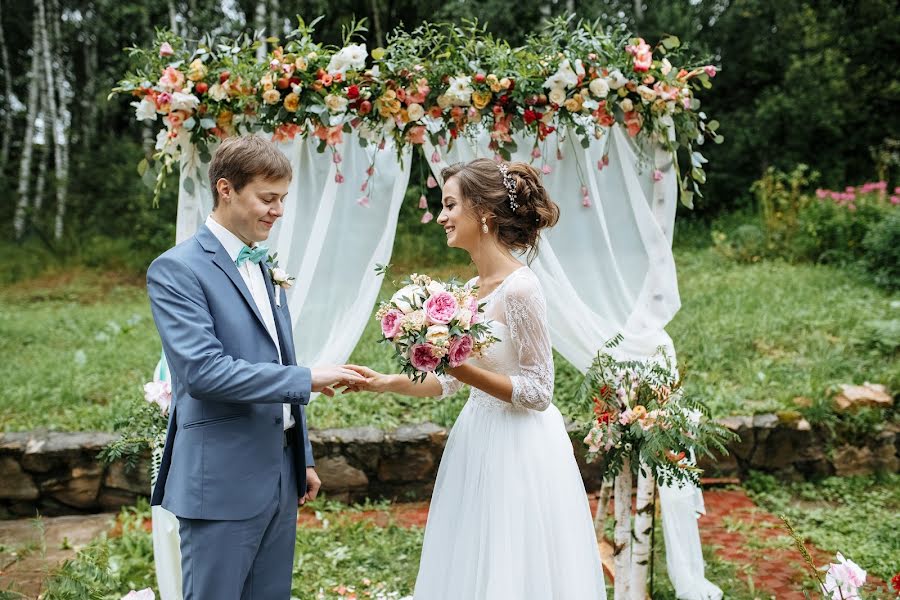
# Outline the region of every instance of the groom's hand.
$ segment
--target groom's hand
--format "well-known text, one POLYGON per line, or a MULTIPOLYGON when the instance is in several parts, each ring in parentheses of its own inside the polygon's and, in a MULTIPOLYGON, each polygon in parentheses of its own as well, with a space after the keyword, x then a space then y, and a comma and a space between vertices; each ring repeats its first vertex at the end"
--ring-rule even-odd
POLYGON ((303 497, 299 499, 299 505, 303 505, 307 502, 315 499, 321 486, 321 481, 313 467, 308 467, 306 470, 307 492, 303 497))
POLYGON ((345 367, 337 366, 326 366, 324 367, 314 367, 310 369, 311 375, 311 390, 314 392, 321 392, 330 397, 334 395, 334 391, 331 386, 350 387, 359 386, 365 382, 365 378, 354 370, 345 367))

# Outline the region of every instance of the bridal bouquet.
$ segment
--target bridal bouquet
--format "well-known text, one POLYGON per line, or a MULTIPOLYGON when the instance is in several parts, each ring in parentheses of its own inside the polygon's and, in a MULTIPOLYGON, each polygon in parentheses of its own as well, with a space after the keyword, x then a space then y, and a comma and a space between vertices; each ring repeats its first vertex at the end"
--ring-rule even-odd
MULTIPOLYGON (((689 458, 691 453, 711 455, 710 446, 726 454, 724 442, 733 436, 728 430, 708 420, 709 411, 704 404, 683 394, 681 378, 668 356, 661 349, 659 354, 647 361, 620 361, 608 352, 600 351, 585 376, 580 392, 582 400, 589 399, 593 414, 585 439, 588 463, 600 459, 603 463, 604 477, 613 477, 627 464, 649 468, 657 481, 664 484, 686 481, 698 483, 700 472, 689 458)), ((605 346, 609 350, 622 340, 620 336, 605 346)))
POLYGON ((393 295, 389 302, 383 302, 375 316, 380 322, 384 341, 392 343, 402 372, 415 381, 423 381, 428 373, 443 374, 446 369, 459 366, 473 355, 477 356, 496 339, 490 333, 490 327, 483 317, 483 307, 479 305, 474 288, 466 287, 455 280, 441 282, 424 275, 414 274, 404 281, 404 286, 393 295))

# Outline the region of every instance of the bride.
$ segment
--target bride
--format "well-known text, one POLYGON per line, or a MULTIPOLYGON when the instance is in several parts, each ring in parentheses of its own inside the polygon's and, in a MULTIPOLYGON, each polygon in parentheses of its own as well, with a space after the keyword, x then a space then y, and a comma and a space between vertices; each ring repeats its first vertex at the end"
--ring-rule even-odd
POLYGON ((501 339, 477 357, 439 377, 431 374, 418 384, 401 375, 381 374, 366 367, 350 366, 367 378, 359 389, 421 397, 454 395, 465 383, 472 387, 470 395, 449 436, 438 473, 426 527, 421 561, 415 588, 415 600, 589 600, 606 599, 603 574, 586 493, 561 414, 552 403, 554 372, 544 296, 535 274, 512 255, 527 251, 531 259, 537 251, 540 230, 555 225, 560 212, 542 185, 538 172, 526 163, 499 163, 486 158, 445 168, 441 214, 437 220, 446 230, 448 246, 467 250, 479 273, 468 285, 476 285, 494 336, 501 339))

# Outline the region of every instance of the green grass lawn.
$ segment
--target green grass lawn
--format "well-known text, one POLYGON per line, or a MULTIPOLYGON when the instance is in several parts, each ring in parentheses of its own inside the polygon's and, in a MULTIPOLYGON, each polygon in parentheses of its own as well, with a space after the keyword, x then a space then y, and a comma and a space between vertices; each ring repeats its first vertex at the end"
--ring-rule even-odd
MULTIPOLYGON (((873 287, 851 271, 830 267, 767 262, 747 265, 730 262, 709 249, 676 249, 683 307, 669 328, 681 360, 687 365, 687 390, 705 399, 715 415, 745 414, 790 408, 794 397, 823 398, 830 386, 845 382, 883 382, 895 391, 900 385, 900 357, 896 333, 900 319, 900 299, 873 287)), ((13 431, 42 427, 61 430, 108 430, 129 403, 142 402, 142 384, 150 378, 160 347, 141 279, 97 271, 73 270, 46 274, 0 287, 0 351, 4 357, 5 389, 0 398, 0 430, 13 431)), ((329 399, 320 397, 309 410, 311 425, 318 428, 369 425, 384 427, 426 421, 450 426, 463 405, 466 392, 447 400, 411 399, 388 394, 358 394, 329 399)), ((387 371, 393 368, 389 347, 377 343, 380 328, 372 319, 350 360, 387 371)), ((580 381, 577 372, 557 355, 556 402, 566 414, 578 414, 572 395, 580 381)), ((471 266, 461 265, 441 270, 418 268, 439 276, 472 274, 471 266)), ((397 276, 407 272, 408 264, 393 269, 397 276)), ((393 288, 387 281, 381 295, 386 296, 393 288)))

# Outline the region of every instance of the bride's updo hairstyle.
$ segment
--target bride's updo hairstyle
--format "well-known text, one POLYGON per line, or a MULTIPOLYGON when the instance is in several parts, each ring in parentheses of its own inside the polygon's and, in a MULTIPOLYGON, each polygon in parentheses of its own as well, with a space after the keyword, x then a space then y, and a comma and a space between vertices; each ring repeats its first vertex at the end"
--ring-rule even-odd
POLYGON ((479 158, 467 163, 457 163, 442 170, 441 175, 444 182, 455 177, 463 197, 461 201, 469 205, 476 213, 479 220, 483 216, 487 217, 500 242, 510 250, 522 252, 528 251, 528 263, 537 255, 540 230, 554 226, 559 218, 559 207, 550 198, 542 182, 540 172, 525 162, 499 162, 486 158, 479 158))

